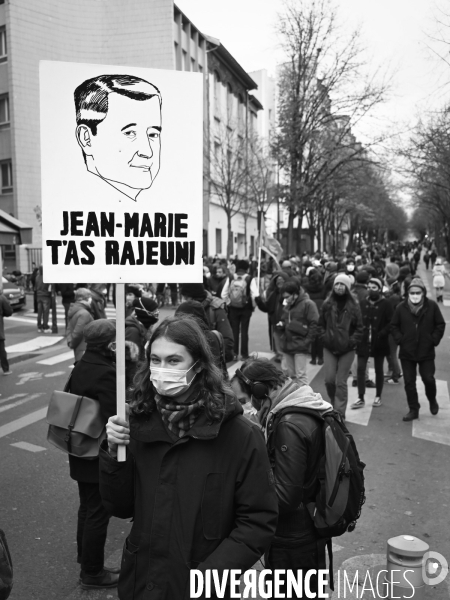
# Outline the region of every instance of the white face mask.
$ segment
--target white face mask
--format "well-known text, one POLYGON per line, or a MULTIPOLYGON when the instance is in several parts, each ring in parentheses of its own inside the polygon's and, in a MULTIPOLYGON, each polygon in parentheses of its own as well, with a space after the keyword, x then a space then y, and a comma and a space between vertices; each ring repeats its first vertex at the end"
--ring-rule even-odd
POLYGON ((150 379, 158 393, 165 396, 175 397, 181 394, 188 390, 195 378, 195 375, 189 383, 187 381, 187 374, 196 364, 195 362, 188 370, 174 369, 167 369, 151 366, 150 379))
POLYGON ((348 264, 347 266, 347 270, 350 272, 354 271, 355 267, 353 264, 348 264))
POLYGON ((423 294, 413 295, 411 295, 410 293, 409 298, 412 304, 419 304, 421 301, 423 297, 423 294))

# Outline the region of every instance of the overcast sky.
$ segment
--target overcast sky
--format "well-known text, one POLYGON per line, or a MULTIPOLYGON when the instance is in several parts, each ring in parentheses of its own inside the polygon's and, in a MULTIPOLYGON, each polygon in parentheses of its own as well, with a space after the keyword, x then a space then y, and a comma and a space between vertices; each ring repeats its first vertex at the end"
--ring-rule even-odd
MULTIPOLYGON (((450 79, 450 67, 433 57, 427 45, 434 44, 428 35, 436 33, 436 18, 439 14, 437 2, 446 3, 446 0, 337 0, 340 14, 349 27, 360 27, 363 41, 377 64, 389 64, 395 72, 393 91, 385 110, 386 117, 395 122, 411 122, 419 112, 441 106, 445 99, 450 97, 450 86, 446 87, 445 82, 450 79)), ((277 41, 274 29, 277 19, 277 14, 282 8, 282 0, 176 0, 176 4, 200 30, 219 39, 247 71, 265 68, 272 73, 281 56, 277 48, 277 41)))

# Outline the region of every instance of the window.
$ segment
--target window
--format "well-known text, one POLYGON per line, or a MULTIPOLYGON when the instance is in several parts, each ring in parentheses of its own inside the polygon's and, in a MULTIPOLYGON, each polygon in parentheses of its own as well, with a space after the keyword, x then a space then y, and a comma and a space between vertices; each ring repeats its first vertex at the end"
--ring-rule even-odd
POLYGON ((255 236, 250 236, 250 254, 255 255, 255 236))
POLYGON ((1 172, 1 191, 3 194, 12 192, 13 187, 12 174, 12 165, 11 161, 6 161, 0 164, 1 172))
POLYGON ((181 63, 179 50, 179 46, 177 42, 174 42, 174 48, 175 66, 176 70, 181 70, 181 63))
POLYGON ((196 71, 195 58, 191 58, 191 71, 194 72, 196 71))
POLYGON ((184 50, 182 50, 183 64, 183 69, 184 71, 188 71, 190 70, 190 66, 187 52, 184 50))
POLYGON ((232 89, 230 84, 228 84, 227 87, 227 118, 229 123, 232 120, 233 116, 233 96, 232 89))
POLYGON ((4 249, 3 256, 4 259, 14 261, 16 258, 16 246, 14 245, 6 245, 2 248, 4 249))
POLYGON ((238 98, 238 128, 241 129, 244 127, 244 104, 243 99, 241 95, 239 95, 238 98))
POLYGON ((9 113, 9 99, 7 94, 0 96, 0 125, 2 125, 9 124, 10 120, 9 113))
POLYGON ((222 231, 220 228, 216 228, 215 232, 216 242, 216 254, 221 254, 222 252, 222 231))
POLYGON ((0 28, 0 62, 3 62, 7 60, 7 48, 6 35, 6 31, 5 27, 1 27, 3 28, 0 28))

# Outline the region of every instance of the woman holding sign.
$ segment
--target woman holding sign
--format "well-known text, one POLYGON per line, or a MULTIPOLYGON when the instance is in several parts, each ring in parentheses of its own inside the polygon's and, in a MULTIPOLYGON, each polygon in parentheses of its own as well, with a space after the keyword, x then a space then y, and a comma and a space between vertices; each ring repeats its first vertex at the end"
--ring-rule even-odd
POLYGON ((191 598, 190 569, 197 569, 196 590, 210 569, 218 569, 221 582, 224 568, 246 570, 252 567, 269 546, 276 527, 277 501, 263 437, 242 415, 242 408, 216 366, 204 334, 195 320, 186 316, 175 316, 162 322, 152 334, 144 362, 136 374, 129 423, 116 416, 110 418, 107 427, 108 441, 101 450, 100 484, 103 501, 109 512, 120 518, 134 517, 133 527, 124 547, 119 585, 119 598, 125 600, 150 598, 152 589, 157 599, 191 598), (126 463, 116 461, 118 444, 128 446, 126 463))

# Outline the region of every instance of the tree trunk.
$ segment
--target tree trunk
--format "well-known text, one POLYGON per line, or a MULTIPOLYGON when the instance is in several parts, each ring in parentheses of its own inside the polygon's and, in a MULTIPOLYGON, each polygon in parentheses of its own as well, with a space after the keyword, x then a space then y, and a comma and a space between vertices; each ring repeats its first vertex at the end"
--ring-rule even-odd
POLYGON ((231 214, 227 212, 227 258, 229 258, 233 257, 233 249, 234 245, 233 240, 232 221, 231 214))
POLYGON ((295 215, 292 209, 290 207, 289 212, 288 222, 287 235, 287 248, 286 250, 288 254, 292 254, 295 252, 294 247, 294 227, 293 227, 295 215))

